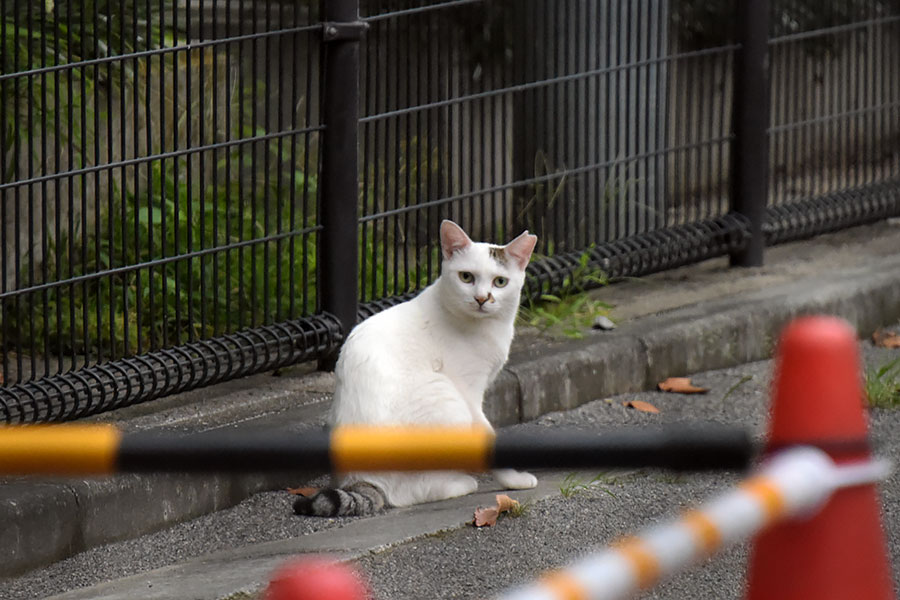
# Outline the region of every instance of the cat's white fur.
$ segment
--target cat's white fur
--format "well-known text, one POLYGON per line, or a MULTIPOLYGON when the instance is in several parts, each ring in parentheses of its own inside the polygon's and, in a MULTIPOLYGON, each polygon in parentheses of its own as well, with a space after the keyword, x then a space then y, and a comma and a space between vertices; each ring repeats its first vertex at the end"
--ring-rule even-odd
MULTIPOLYGON (((357 424, 374 425, 467 425, 492 429, 482 407, 484 394, 508 358, 525 270, 537 239, 526 231, 504 247, 499 262, 496 257, 498 247, 472 241, 457 224, 447 220, 441 224, 442 275, 417 297, 375 315, 359 324, 351 333, 343 347, 335 369, 337 382, 331 420, 333 425, 357 424), (463 281, 459 273, 472 273, 472 282, 463 281), (497 277, 507 278, 508 284, 499 287, 497 277)), ((364 480, 380 488, 390 506, 404 506, 474 493, 478 484, 471 475, 455 472, 429 472, 421 473, 353 473, 343 476, 341 487, 364 480)), ((493 473, 502 486, 513 489, 533 488, 538 480, 530 473, 499 469, 493 473)))

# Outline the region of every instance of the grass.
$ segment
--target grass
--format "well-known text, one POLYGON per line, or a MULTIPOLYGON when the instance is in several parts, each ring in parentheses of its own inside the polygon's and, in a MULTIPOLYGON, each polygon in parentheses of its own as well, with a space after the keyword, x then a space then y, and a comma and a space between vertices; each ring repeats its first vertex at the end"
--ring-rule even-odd
POLYGON ((538 301, 531 301, 519 309, 519 323, 537 328, 542 332, 556 333, 572 339, 580 339, 584 337, 584 331, 589 330, 597 316, 608 316, 611 306, 589 296, 586 292, 586 288, 607 285, 608 279, 603 271, 590 265, 590 249, 579 256, 579 265, 565 278, 558 294, 543 294, 538 301))
POLYGON ((617 497, 607 487, 618 484, 618 477, 607 472, 603 472, 588 480, 582 479, 580 475, 576 473, 571 473, 565 477, 560 486, 560 492, 564 498, 570 498, 581 492, 593 489, 599 489, 614 498, 617 497))
POLYGON ((532 500, 527 502, 516 502, 513 506, 507 513, 510 517, 514 518, 518 518, 523 516, 528 513, 532 504, 532 500))
POLYGON ((572 339, 580 339, 584 337, 584 332, 590 329, 597 316, 608 316, 610 306, 583 293, 578 295, 564 297, 546 294, 541 296, 541 301, 521 307, 519 313, 519 319, 521 323, 537 328, 542 332, 558 333, 572 339))
POLYGON ((443 529, 429 533, 424 536, 425 538, 442 540, 447 538, 459 530, 452 528, 443 529))
POLYGON ((681 473, 664 471, 653 476, 658 482, 670 485, 679 485, 684 483, 687 479, 685 475, 681 473))
POLYGON ((865 375, 865 391, 868 404, 873 407, 890 408, 900 406, 900 357, 897 358, 878 367, 867 369, 865 375))
POLYGON ((741 379, 730 387, 722 397, 722 403, 734 392, 741 386, 746 383, 753 379, 753 375, 744 375, 741 379))

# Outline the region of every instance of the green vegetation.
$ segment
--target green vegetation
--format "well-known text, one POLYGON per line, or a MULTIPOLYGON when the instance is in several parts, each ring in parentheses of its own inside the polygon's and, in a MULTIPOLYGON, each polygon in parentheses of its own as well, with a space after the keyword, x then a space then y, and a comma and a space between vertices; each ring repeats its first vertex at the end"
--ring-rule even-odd
MULTIPOLYGON (((88 0, 78 2, 65 0, 25 0, 20 2, 4 3, 0 24, 0 73, 9 74, 74 62, 86 61, 114 54, 144 50, 161 45, 163 32, 154 24, 148 4, 134 1, 88 0), (130 35, 134 31, 140 32, 137 37, 130 35)), ((91 102, 104 88, 117 86, 121 79, 120 69, 124 69, 128 78, 133 77, 132 64, 114 61, 88 68, 58 70, 52 73, 5 81, 0 88, 0 115, 3 125, 0 131, 0 149, 6 156, 2 181, 10 181, 19 165, 15 159, 38 161, 37 139, 44 133, 62 136, 75 161, 82 162, 89 149, 80 141, 91 137, 84 135, 99 115, 91 102)))
POLYGON ((576 473, 571 473, 567 475, 560 486, 560 492, 564 498, 569 498, 579 493, 593 489, 598 489, 615 498, 615 494, 610 491, 608 487, 618 484, 618 477, 608 472, 603 472, 588 480, 582 479, 580 475, 576 473))
MULTIPOLYGON (((309 265, 306 302, 315 303, 315 257, 314 236, 306 235, 241 245, 248 240, 284 231, 290 223, 304 220, 293 198, 302 198, 305 184, 315 193, 314 181, 308 183, 301 172, 294 173, 293 194, 288 185, 275 179, 253 189, 251 195, 235 180, 191 192, 184 176, 174 177, 175 169, 185 173, 189 168, 183 159, 169 165, 154 162, 147 190, 139 197, 132 191, 116 189, 113 211, 101 210, 99 225, 70 241, 64 231, 59 241, 50 235, 47 269, 72 277, 156 261, 163 263, 156 267, 125 271, 48 292, 38 313, 8 314, 6 318, 31 319, 31 326, 20 332, 46 340, 52 349, 61 346, 83 350, 89 342, 127 354, 147 349, 152 343, 187 341, 223 330, 278 320, 304 302, 296 284, 305 277, 299 272, 304 262, 309 265), (165 262, 175 254, 231 245, 231 250, 165 262), (141 323, 137 321, 136 306, 141 305, 141 323)), ((241 159, 235 150, 231 159, 240 165, 241 159)))
POLYGON ((444 540, 456 533, 459 529, 451 528, 446 528, 427 534, 423 537, 440 540, 444 540))
POLYGON ((722 403, 734 392, 741 386, 746 383, 753 379, 753 375, 743 375, 741 379, 730 387, 722 397, 722 403))
POLYGON ((519 323, 534 327, 543 332, 557 333, 572 339, 580 339, 584 337, 584 332, 590 329, 597 316, 608 316, 611 306, 591 297, 586 292, 587 288, 605 285, 609 282, 600 268, 591 267, 589 263, 591 257, 589 249, 580 255, 577 267, 565 278, 558 294, 543 294, 538 301, 529 300, 519 309, 519 323))
POLYGON ((525 306, 521 307, 519 313, 519 322, 536 328, 543 332, 557 333, 572 339, 580 339, 584 337, 584 332, 590 329, 597 316, 605 316, 609 314, 610 306, 585 294, 564 297, 544 294, 539 302, 530 302, 525 306))
POLYGON ((531 508, 533 501, 529 501, 527 502, 517 502, 512 505, 508 512, 508 515, 513 518, 521 517, 527 514, 531 508))
MULTIPOLYGON (((58 281, 70 282, 4 301, 0 321, 7 324, 0 347, 22 346, 40 353, 71 352, 120 356, 313 313, 317 307, 318 133, 288 137, 270 135, 253 116, 273 95, 222 47, 191 48, 160 5, 123 0, 27 0, 3 5, 0 24, 0 67, 3 73, 16 73, 162 48, 180 48, 163 54, 106 61, 6 79, 0 87, 0 151, 4 168, 0 181, 21 181, 75 170, 75 175, 5 190, 7 218, 18 219, 21 243, 16 287, 24 289, 58 281)), ((434 241, 434 227, 447 208, 438 206, 367 222, 360 230, 361 298, 368 300, 420 290, 439 275, 440 251, 434 241)), ((370 148, 361 165, 360 213, 367 216, 415 204, 430 197, 446 173, 448 158, 418 128, 385 148, 370 148)), ((610 308, 582 293, 586 287, 606 284, 604 273, 589 266, 588 252, 557 294, 547 294, 522 309, 519 322, 576 339, 610 308)), ((560 201, 565 178, 536 186, 526 208, 536 218, 560 201)), ((294 109, 305 114, 305 98, 294 109)))
MULTIPOLYGON (((250 111, 269 97, 262 83, 242 74, 224 53, 207 48, 103 63, 95 68, 75 68, 9 80, 0 87, 3 124, 0 136, 7 181, 58 171, 88 169, 86 174, 23 189, 43 197, 52 213, 33 247, 22 247, 21 288, 56 280, 74 280, 70 285, 52 288, 5 305, 0 319, 22 326, 8 327, 4 345, 35 343, 37 352, 68 351, 126 354, 311 313, 316 305, 316 246, 317 166, 317 139, 269 137, 266 130, 251 122, 250 111), (114 169, 91 169, 144 155, 158 158, 114 169), (227 148, 171 153, 175 150, 241 140, 227 148)), ((160 29, 159 5, 98 1, 81 2, 21 2, 2 15, 3 73, 10 73, 148 49, 184 45, 188 41, 171 28, 160 29)))
POLYGON ((882 408, 890 408, 900 406, 900 357, 875 368, 867 369, 865 375, 865 390, 867 401, 870 406, 882 408))
MULTIPOLYGON (((401 295, 423 288, 436 279, 439 273, 441 258, 436 236, 440 212, 437 207, 404 213, 386 221, 379 219, 366 222, 360 229, 360 298, 367 300, 401 295), (415 239, 416 234, 424 234, 421 239, 415 239), (429 240, 432 244, 426 245, 423 240, 429 240)), ((411 134, 409 139, 400 139, 381 156, 376 159, 370 156, 362 165, 359 213, 363 217, 404 206, 413 206, 430 194, 427 185, 440 179, 441 165, 446 163, 438 149, 425 135, 411 134)))

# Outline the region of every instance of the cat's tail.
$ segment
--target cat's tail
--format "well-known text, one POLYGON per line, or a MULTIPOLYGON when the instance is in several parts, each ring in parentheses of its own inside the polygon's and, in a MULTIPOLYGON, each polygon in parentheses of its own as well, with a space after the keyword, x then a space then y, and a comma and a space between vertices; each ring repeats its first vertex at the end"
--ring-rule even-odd
POLYGON ((347 516, 369 516, 382 510, 385 505, 385 495, 375 486, 366 482, 357 482, 345 488, 324 489, 309 497, 299 497, 293 505, 294 513, 300 515, 328 517, 347 516))

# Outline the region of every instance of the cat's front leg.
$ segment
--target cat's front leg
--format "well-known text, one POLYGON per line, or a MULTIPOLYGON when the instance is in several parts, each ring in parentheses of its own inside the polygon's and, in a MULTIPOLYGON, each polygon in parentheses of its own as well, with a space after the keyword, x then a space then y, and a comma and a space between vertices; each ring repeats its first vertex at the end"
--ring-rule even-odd
MULTIPOLYGON (((500 485, 507 489, 530 489, 536 487, 537 483, 537 478, 533 474, 512 469, 497 469, 493 471, 494 477, 500 485)), ((484 414, 479 405, 474 415, 474 422, 493 432, 495 430, 484 414)))
POLYGON ((512 469, 497 469, 492 472, 495 478, 505 489, 530 489, 536 487, 537 483, 537 478, 533 474, 512 469))

